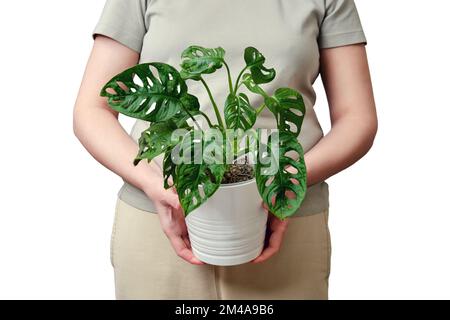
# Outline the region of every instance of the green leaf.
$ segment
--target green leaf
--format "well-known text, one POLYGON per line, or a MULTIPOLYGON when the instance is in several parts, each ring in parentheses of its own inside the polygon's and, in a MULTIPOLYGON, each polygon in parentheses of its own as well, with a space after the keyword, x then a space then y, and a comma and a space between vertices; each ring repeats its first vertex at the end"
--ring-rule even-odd
POLYGON ((256 84, 262 84, 271 82, 276 76, 276 71, 272 68, 268 68, 264 66, 265 61, 265 57, 256 48, 252 47, 246 47, 244 54, 244 59, 248 68, 250 69, 251 75, 253 79, 256 84))
POLYGON ((181 56, 182 60, 181 65, 182 70, 181 73, 183 79, 188 79, 199 80, 202 74, 209 74, 214 73, 218 69, 222 67, 224 63, 225 50, 220 47, 214 49, 206 48, 199 46, 191 46, 184 50, 181 56))
POLYGON ((243 74, 242 81, 244 84, 248 89, 250 91, 253 93, 260 95, 266 98, 270 96, 257 84, 256 84, 251 74, 249 73, 243 74))
POLYGON ((172 118, 173 122, 176 124, 177 128, 189 128, 191 127, 188 123, 187 121, 191 119, 191 115, 194 118, 200 114, 200 111, 196 110, 198 111, 193 111, 189 112, 189 114, 183 111, 179 113, 172 118))
POLYGON ((268 153, 259 155, 256 167, 256 179, 259 192, 264 202, 272 213, 280 219, 284 219, 293 215, 301 205, 306 193, 306 168, 303 156, 303 150, 296 137, 289 133, 283 132, 279 132, 279 143, 277 143, 274 134, 270 135, 267 147, 268 153), (290 166, 296 171, 292 174, 285 169, 290 166), (292 153, 298 155, 298 161, 291 157, 292 153), (278 153, 274 149, 279 146, 278 153))
POLYGON ((176 166, 172 158, 172 153, 173 147, 166 150, 163 161, 163 170, 164 184, 164 188, 167 189, 171 188, 176 182, 177 181, 176 170, 176 166), (169 182, 171 178, 172 182, 169 182))
POLYGON ((101 91, 101 96, 107 97, 109 106, 113 109, 121 113, 131 117, 151 122, 164 121, 169 119, 179 112, 182 107, 181 99, 185 98, 187 94, 187 86, 177 70, 168 64, 160 63, 148 63, 135 66, 121 73, 110 80, 101 91))
POLYGON ((301 94, 297 91, 291 88, 280 88, 275 91, 274 96, 270 96, 258 85, 254 81, 250 74, 245 74, 243 78, 243 82, 250 91, 260 95, 264 98, 264 103, 276 118, 278 125, 278 130, 291 133, 297 136, 300 134, 301 129, 306 111, 305 103, 301 94))
POLYGON ((258 95, 262 96, 266 105, 272 113, 276 113, 276 112, 273 99, 269 96, 265 90, 261 88, 262 87, 257 84, 256 84, 251 74, 247 73, 243 75, 242 81, 249 91, 258 95))
POLYGON ((148 129, 142 132, 139 142, 139 151, 134 163, 136 166, 141 160, 145 159, 149 161, 149 162, 157 156, 172 148, 179 141, 171 141, 172 134, 176 129, 189 128, 187 121, 192 117, 199 114, 199 110, 200 106, 198 100, 194 95, 186 94, 179 99, 183 107, 169 120, 161 122, 153 122, 148 129))
POLYGON ((297 137, 300 133, 304 118, 306 110, 303 98, 301 94, 297 91, 293 89, 289 88, 280 88, 275 91, 272 102, 274 107, 269 108, 273 113, 275 110, 275 115, 278 120, 278 129, 281 131, 290 133, 297 137))
MULTIPOLYGON (((196 163, 196 161, 190 161, 193 163, 188 163, 184 162, 176 166, 176 180, 175 185, 180 201, 182 207, 186 216, 205 202, 216 192, 220 185, 227 167, 223 162, 219 163, 210 162, 206 162, 202 153, 201 163, 196 163)), ((203 137, 199 140, 193 138, 194 134, 192 132, 185 137, 191 139, 186 145, 186 141, 183 141, 183 148, 182 153, 191 155, 196 153, 196 148, 201 147, 197 150, 204 150, 211 146, 211 144, 217 143, 215 140, 205 141, 203 137)), ((222 144, 219 148, 223 148, 222 144)))
POLYGON ((139 151, 134 161, 134 165, 137 165, 140 161, 145 159, 149 162, 172 147, 174 143, 172 140, 172 135, 173 131, 177 129, 176 124, 172 121, 166 121, 162 122, 152 123, 148 129, 142 132, 141 136, 139 140, 139 151))
POLYGON ((228 129, 241 129, 246 130, 252 128, 256 121, 256 111, 252 107, 250 103, 249 98, 243 93, 241 93, 237 96, 230 94, 226 99, 224 111, 225 121, 228 129))
POLYGON ((187 128, 188 126, 187 122, 186 121, 192 117, 193 117, 200 114, 200 105, 198 100, 195 96, 188 94, 187 94, 180 98, 181 103, 183 107, 182 108, 172 119, 176 124, 178 128, 187 128))
POLYGON ((180 199, 180 202, 186 216, 201 205, 217 191, 223 178, 226 168, 225 164, 216 164, 212 165, 202 164, 182 164, 177 167, 177 180, 176 189, 180 199))
POLYGON ((198 111, 200 108, 200 104, 197 97, 193 95, 188 94, 184 94, 180 99, 181 102, 185 110, 192 111, 198 111))
POLYGON ((181 70, 180 72, 180 76, 185 80, 189 80, 200 81, 201 79, 201 74, 191 74, 184 70, 181 70))
POLYGON ((163 162, 163 167, 164 187, 167 189, 177 184, 177 173, 176 173, 178 161, 181 161, 175 157, 180 157, 180 158, 184 156, 180 154, 180 150, 186 150, 185 153, 192 153, 193 146, 191 144, 191 140, 186 139, 189 137, 194 140, 196 138, 194 129, 186 125, 186 126, 182 128, 188 130, 183 132, 178 133, 176 136, 172 136, 171 142, 171 146, 165 152, 163 162), (185 141, 188 140, 188 143, 185 141))

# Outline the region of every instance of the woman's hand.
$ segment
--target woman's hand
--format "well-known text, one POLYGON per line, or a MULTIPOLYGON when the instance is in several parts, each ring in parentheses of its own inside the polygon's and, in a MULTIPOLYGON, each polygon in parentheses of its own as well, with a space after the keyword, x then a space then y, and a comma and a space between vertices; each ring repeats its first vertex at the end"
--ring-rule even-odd
MULTIPOLYGON (((272 257, 280 250, 283 240, 286 231, 289 223, 289 219, 281 220, 272 214, 270 212, 269 214, 267 225, 266 237, 265 242, 265 247, 262 252, 257 258, 252 261, 252 263, 260 263, 265 261, 272 257)), ((268 210, 265 204, 264 205, 265 210, 268 210)))
POLYGON ((159 188, 160 184, 162 187, 162 181, 158 183, 153 182, 153 186, 158 185, 157 190, 147 191, 146 194, 152 199, 157 211, 163 231, 169 240, 174 250, 179 257, 192 264, 199 265, 205 264, 193 255, 188 235, 187 227, 185 221, 185 217, 183 212, 177 195, 174 189, 169 189, 167 190, 159 188))

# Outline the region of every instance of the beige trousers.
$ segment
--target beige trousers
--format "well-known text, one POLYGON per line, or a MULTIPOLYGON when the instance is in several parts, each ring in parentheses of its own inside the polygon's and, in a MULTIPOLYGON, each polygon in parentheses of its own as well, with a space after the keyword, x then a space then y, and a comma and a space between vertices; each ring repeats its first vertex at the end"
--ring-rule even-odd
POLYGON ((331 246, 328 225, 328 210, 311 216, 291 218, 282 247, 276 256, 261 264, 249 264, 227 267, 222 267, 207 265, 197 266, 189 264, 176 255, 161 228, 158 215, 137 209, 118 199, 116 206, 115 220, 111 240, 111 262, 114 268, 116 295, 116 299, 205 299, 209 300, 248 299, 328 299, 328 280, 330 269, 331 246))

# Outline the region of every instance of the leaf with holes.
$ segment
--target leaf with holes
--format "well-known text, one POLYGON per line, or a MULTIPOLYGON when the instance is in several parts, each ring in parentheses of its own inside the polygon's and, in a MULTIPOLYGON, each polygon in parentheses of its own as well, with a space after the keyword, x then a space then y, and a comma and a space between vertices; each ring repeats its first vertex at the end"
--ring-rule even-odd
MULTIPOLYGON (((217 191, 220 185, 227 167, 223 162, 219 163, 213 161, 207 162, 202 156, 200 163, 196 163, 195 155, 198 154, 198 149, 202 152, 213 144, 218 143, 216 140, 205 141, 204 137, 195 139, 192 133, 186 136, 186 139, 193 139, 189 142, 183 141, 183 148, 182 153, 190 155, 194 154, 192 163, 183 162, 176 166, 176 178, 175 184, 178 195, 186 216, 200 206, 217 191)), ((223 145, 219 145, 219 148, 223 148, 223 145)))
POLYGON ((224 111, 225 121, 228 129, 241 129, 246 130, 252 128, 256 121, 256 111, 252 107, 250 103, 249 98, 243 93, 241 93, 237 96, 231 93, 226 99, 224 111))
POLYGON ((202 74, 209 74, 213 73, 218 69, 222 67, 224 63, 225 50, 221 47, 213 49, 201 47, 202 46, 191 46, 184 50, 181 56, 182 60, 181 65, 181 74, 184 79, 188 79, 199 80, 202 74))
POLYGON ((137 165, 140 161, 145 159, 149 162, 172 147, 174 143, 172 140, 172 135, 173 131, 177 129, 176 124, 172 121, 167 121, 163 122, 152 123, 151 125, 147 130, 143 131, 139 140, 139 151, 134 161, 134 165, 137 165))
POLYGON ((185 82, 181 77, 178 71, 170 65, 162 63, 147 63, 135 66, 121 73, 110 80, 101 91, 101 96, 108 97, 108 103, 112 109, 131 117, 151 122, 164 121, 169 119, 179 112, 183 108, 182 99, 186 99, 187 93, 187 87, 185 82))
POLYGON ((176 170, 177 178, 176 189, 179 196, 180 202, 186 216, 201 205, 216 192, 218 188, 226 170, 226 166, 223 164, 214 164, 210 165, 204 164, 181 164, 177 166, 177 172, 176 170))
POLYGON ((269 96, 259 85, 255 83, 253 78, 251 74, 249 73, 243 74, 242 81, 247 88, 247 89, 253 93, 260 95, 265 98, 268 98, 269 96))
POLYGON ((267 147, 267 153, 264 154, 260 151, 256 167, 256 180, 259 192, 264 202, 272 213, 280 219, 284 219, 293 215, 299 208, 306 194, 306 168, 303 155, 303 149, 295 136, 289 133, 283 132, 279 132, 279 139, 276 139, 277 132, 269 136, 267 147), (298 159, 295 159, 290 155, 295 153, 298 159))
POLYGON ((257 94, 263 97, 265 103, 268 108, 272 113, 276 112, 274 104, 272 97, 267 94, 265 90, 261 88, 262 87, 257 84, 256 84, 251 74, 247 73, 243 75, 242 81, 249 91, 253 93, 257 94))
POLYGON ((165 152, 163 160, 163 168, 164 188, 166 189, 170 188, 176 184, 177 178, 176 172, 177 164, 180 163, 180 159, 184 156, 180 153, 184 147, 185 153, 191 154, 193 149, 190 140, 186 143, 187 137, 194 140, 197 136, 195 131, 191 128, 185 127, 186 131, 181 132, 175 136, 172 136, 171 145, 165 152))
POLYGON ((270 108, 271 111, 276 113, 275 115, 278 120, 278 129, 281 131, 290 133, 297 137, 300 133, 306 111, 304 101, 301 94, 295 90, 290 88, 280 88, 275 91, 273 98, 270 103, 274 105, 274 108, 270 108))
POLYGON ((276 71, 272 68, 268 68, 264 66, 265 61, 265 57, 256 48, 252 47, 246 47, 244 54, 244 59, 246 63, 247 68, 249 68, 253 79, 256 84, 263 84, 271 82, 276 76, 276 71))

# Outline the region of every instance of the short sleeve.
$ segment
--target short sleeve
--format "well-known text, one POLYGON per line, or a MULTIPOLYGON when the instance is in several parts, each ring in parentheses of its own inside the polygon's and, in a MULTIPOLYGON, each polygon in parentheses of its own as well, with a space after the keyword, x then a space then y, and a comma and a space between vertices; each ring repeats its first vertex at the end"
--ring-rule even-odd
POLYGON ((141 52, 144 37, 147 31, 145 19, 146 5, 146 0, 107 0, 100 18, 93 32, 93 38, 97 35, 103 35, 113 39, 139 53, 141 52))
POLYGON ((320 48, 329 48, 342 46, 360 43, 367 44, 367 42, 361 23, 360 19, 354 0, 325 0, 325 15, 321 24, 318 42, 320 48))

